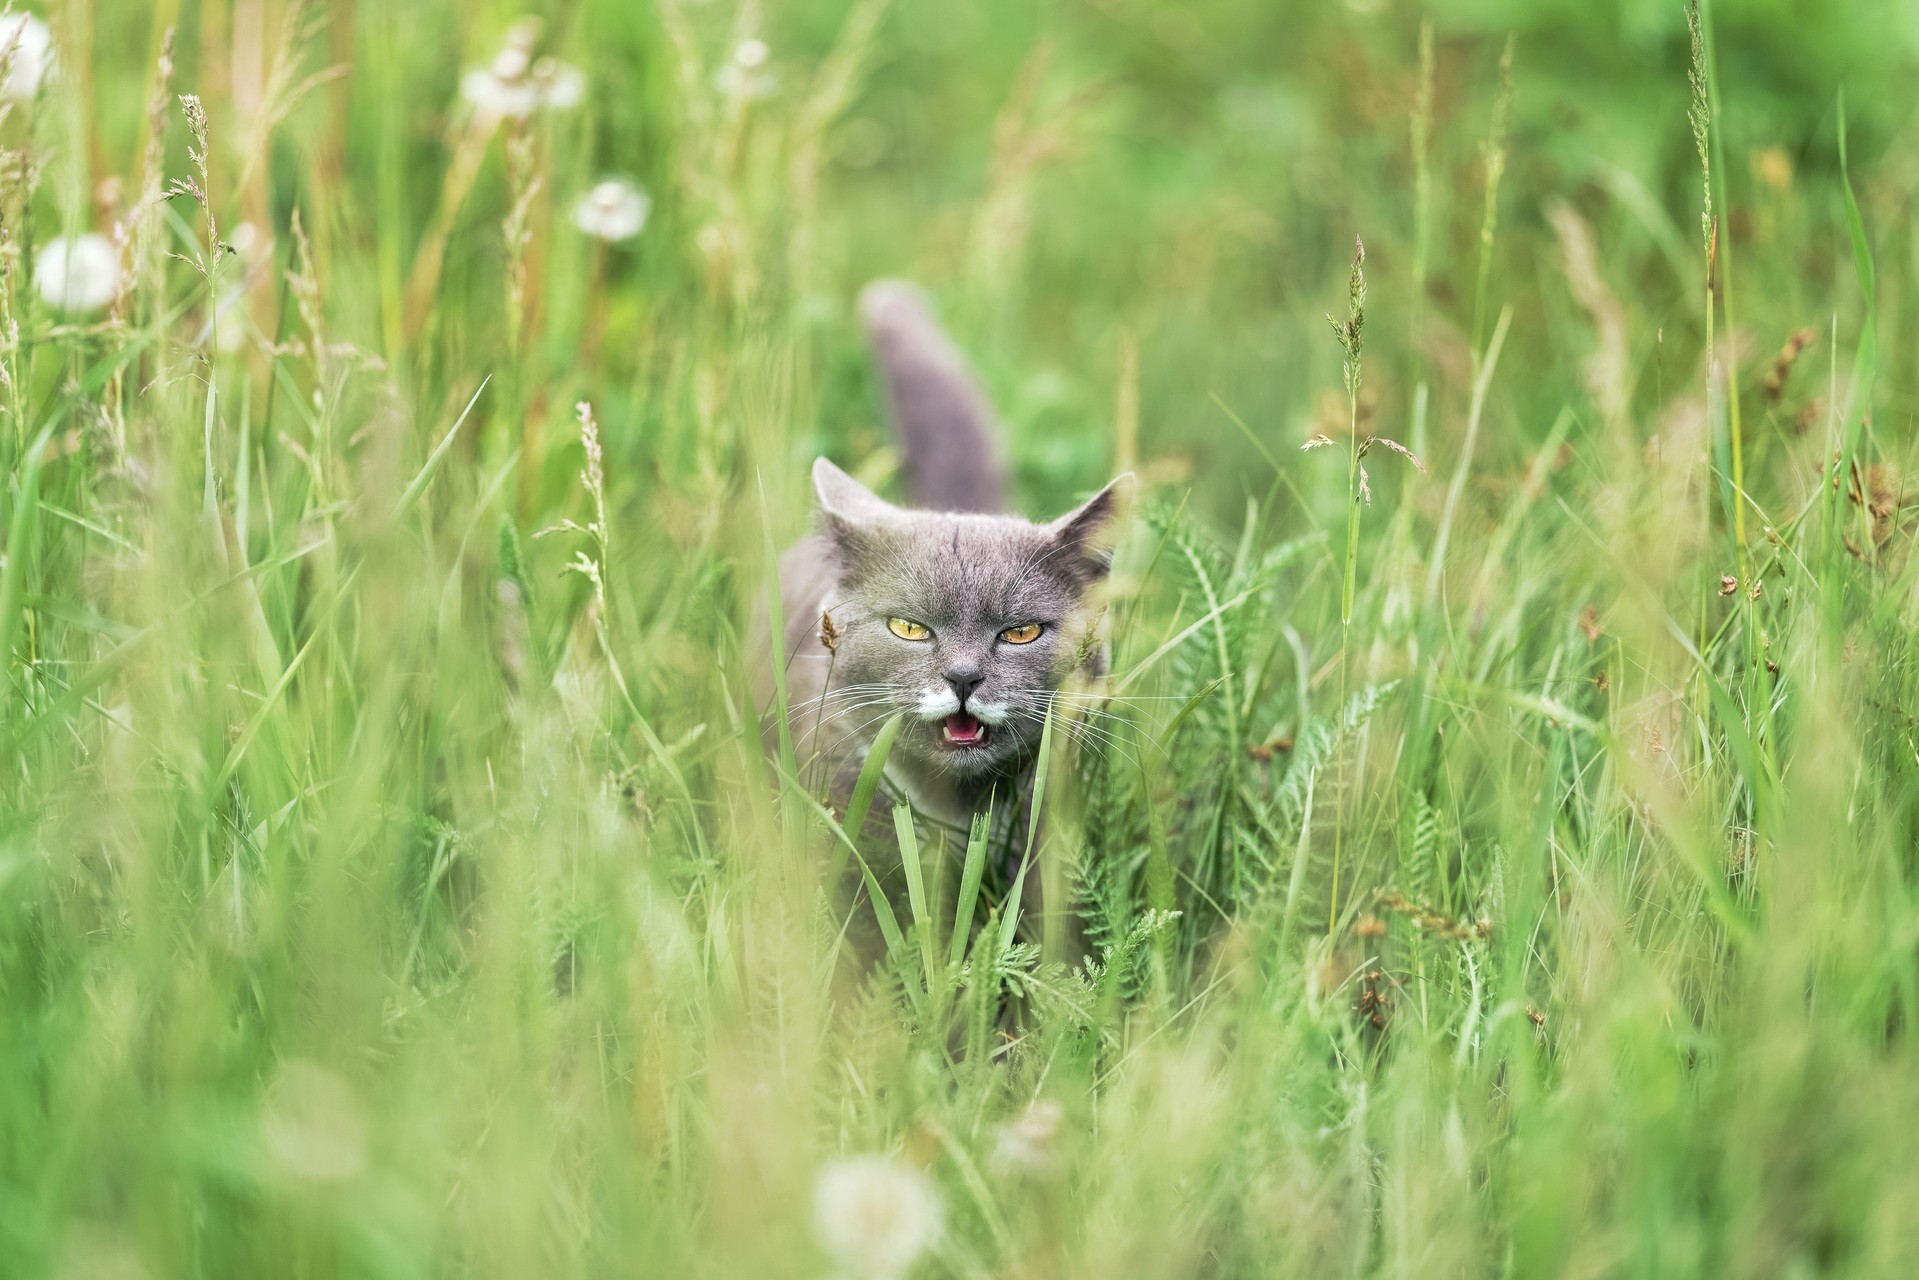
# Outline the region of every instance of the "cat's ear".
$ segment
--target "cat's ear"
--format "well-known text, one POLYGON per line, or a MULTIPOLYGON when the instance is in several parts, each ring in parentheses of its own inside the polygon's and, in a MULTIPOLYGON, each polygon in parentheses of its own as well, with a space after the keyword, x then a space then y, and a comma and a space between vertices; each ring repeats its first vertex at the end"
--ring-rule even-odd
POLYGON ((1123 508, 1132 494, 1135 479, 1130 472, 1117 477, 1079 507, 1046 526, 1057 541, 1072 551, 1071 561, 1084 581, 1090 583, 1104 578, 1110 566, 1113 535, 1123 508))
POLYGON ((813 466, 813 479, 821 521, 826 531, 844 547, 857 542, 862 531, 900 514, 898 508, 880 498, 823 456, 813 466))

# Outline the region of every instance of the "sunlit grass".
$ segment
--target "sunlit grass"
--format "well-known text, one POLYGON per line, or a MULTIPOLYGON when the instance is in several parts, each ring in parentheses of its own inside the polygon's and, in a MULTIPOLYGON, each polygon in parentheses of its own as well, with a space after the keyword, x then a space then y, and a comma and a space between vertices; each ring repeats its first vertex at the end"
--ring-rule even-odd
POLYGON ((1593 16, 1581 5, 1263 8, 1256 5, 570 4, 531 22, 493 5, 60 4, 40 12, 58 73, 23 78, 0 126, 0 777, 0 1270, 9 1275, 1899 1275, 1918 1243, 1919 1187, 1902 1120, 1919 1098, 1915 580, 1907 490, 1911 316, 1910 15, 1870 4, 1804 23, 1782 10, 1593 16), (1109 588, 1112 676, 1062 699, 1022 806, 962 833, 918 823, 879 788, 890 725, 849 795, 762 708, 784 701, 765 616, 773 557, 806 527, 807 469, 820 452, 885 490, 894 466, 852 300, 885 274, 923 280, 999 406, 1023 501, 1040 514, 1132 469, 1141 489, 1109 588), (91 235, 107 238, 119 287, 100 285, 91 235))

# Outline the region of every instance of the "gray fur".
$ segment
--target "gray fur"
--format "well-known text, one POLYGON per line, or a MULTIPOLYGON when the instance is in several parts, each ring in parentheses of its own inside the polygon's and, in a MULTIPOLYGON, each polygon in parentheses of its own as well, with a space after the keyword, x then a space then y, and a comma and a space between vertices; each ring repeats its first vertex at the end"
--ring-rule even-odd
POLYGON ((882 500, 823 457, 812 468, 819 515, 815 532, 788 551, 780 565, 789 723, 802 767, 844 799, 879 726, 901 710, 908 714, 889 757, 888 774, 927 815, 961 824, 995 791, 1009 800, 1033 760, 1054 694, 1079 674, 1102 674, 1101 613, 1089 594, 1108 572, 1106 543, 1124 476, 1066 515, 1045 524, 998 513, 1005 477, 989 427, 991 410, 916 290, 893 281, 867 288, 861 300, 889 393, 912 495, 925 509, 903 508, 882 500), (970 719, 986 726, 984 743, 958 749, 945 731, 970 719), (923 640, 902 639, 887 627, 891 618, 910 619, 931 631, 923 640), (1040 624, 1040 637, 1023 645, 1004 640, 1005 630, 1026 624, 1040 624))
POLYGON ((791 720, 801 760, 822 758, 836 779, 855 769, 877 727, 898 710, 909 712, 888 768, 924 811, 957 822, 1028 766, 1035 755, 1052 695, 1082 671, 1097 674, 1102 652, 1098 612, 1087 593, 1106 574, 1105 534, 1116 510, 1120 479, 1059 520, 1040 525, 1014 516, 908 510, 882 501, 823 457, 814 466, 820 530, 787 553, 781 564, 791 720), (942 737, 946 719, 958 709, 988 724, 986 746, 957 752, 942 737), (902 640, 887 628, 894 617, 916 620, 932 631, 926 640, 902 640), (1000 638, 1004 629, 1028 623, 1042 624, 1040 638, 1020 646, 1000 638), (822 640, 822 616, 830 618, 836 636, 831 651, 822 640))
POLYGON ((901 281, 877 281, 863 290, 860 305, 883 376, 892 424, 900 444, 907 491, 914 506, 937 511, 997 512, 1005 506, 1006 468, 997 451, 990 406, 958 352, 937 325, 922 294, 912 286, 901 281))

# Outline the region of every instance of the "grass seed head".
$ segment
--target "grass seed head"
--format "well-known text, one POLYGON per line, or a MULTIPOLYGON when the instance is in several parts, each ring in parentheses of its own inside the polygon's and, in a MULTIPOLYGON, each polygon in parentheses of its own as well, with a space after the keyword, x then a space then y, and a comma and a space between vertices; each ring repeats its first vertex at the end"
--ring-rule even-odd
POLYGON ((1702 171, 1703 203, 1701 217, 1702 239, 1710 259, 1713 255, 1715 231, 1710 170, 1710 124, 1709 83, 1703 33, 1703 21, 1698 0, 1691 0, 1686 11, 1690 50, 1689 79, 1691 94, 1688 119, 1702 171))
POLYGON ((1764 392, 1768 403, 1777 406, 1783 398, 1785 385, 1798 359, 1817 337, 1815 331, 1809 327, 1799 329, 1789 336, 1785 343, 1774 357, 1763 383, 1764 392))

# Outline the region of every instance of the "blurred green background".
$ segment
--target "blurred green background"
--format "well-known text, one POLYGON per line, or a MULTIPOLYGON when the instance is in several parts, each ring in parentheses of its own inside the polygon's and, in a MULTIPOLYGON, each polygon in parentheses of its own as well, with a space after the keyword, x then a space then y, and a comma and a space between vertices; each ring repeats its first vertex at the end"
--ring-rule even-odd
MULTIPOLYGON (((1919 1184, 1902 1121, 1919 1104, 1918 577, 1908 510, 1919 8, 1721 2, 1702 15, 1714 227, 1704 229, 1687 11, 1676 3, 839 0, 495 3, 49 0, 57 74, 0 118, 0 661, 0 1272, 68 1277, 680 1275, 1901 1275, 1919 1243, 1919 1184), (847 953, 871 903, 819 874, 838 838, 824 798, 766 760, 749 692, 772 553, 806 528, 808 463, 822 452, 889 492, 895 463, 853 299, 882 274, 921 281, 1001 413, 1024 511, 1045 516, 1129 467, 1143 483, 1112 585, 1114 696, 1061 736, 1045 845, 1046 913, 997 939, 1009 886, 990 877, 977 919, 901 911, 914 946, 867 965, 847 953), (64 311, 34 281, 56 236, 108 234, 126 282, 111 304, 64 311), (1355 236, 1366 244, 1364 382, 1350 403, 1326 314, 1345 315, 1355 236), (637 236, 603 241, 575 221, 580 197, 618 176, 651 201, 637 236), (520 113, 497 94, 567 80, 580 92, 520 113), (1063 955, 1050 928, 1070 915, 1092 955, 1063 955)), ((931 896, 949 912, 957 851, 929 845, 931 896)), ((865 850, 895 890, 905 854, 865 850)))

